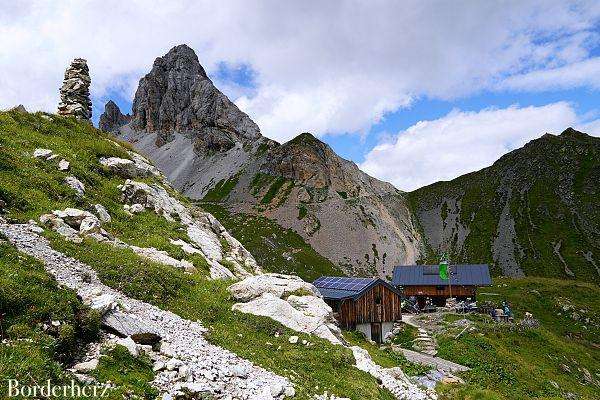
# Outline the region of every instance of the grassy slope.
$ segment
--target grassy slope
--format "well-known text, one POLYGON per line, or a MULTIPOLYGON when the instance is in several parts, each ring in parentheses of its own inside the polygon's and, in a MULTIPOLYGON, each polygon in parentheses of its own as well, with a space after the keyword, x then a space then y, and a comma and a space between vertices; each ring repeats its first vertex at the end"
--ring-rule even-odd
MULTIPOLYGON (((408 194, 411 207, 416 216, 421 211, 442 206, 442 219, 449 204, 440 202, 444 197, 459 199, 462 207, 459 221, 470 229, 463 248, 456 247, 452 240, 449 257, 456 262, 477 262, 490 263, 496 276, 501 272, 494 264, 491 251, 493 240, 497 235, 498 222, 506 200, 500 194, 500 188, 513 189, 508 208, 515 221, 516 240, 523 253, 517 252, 517 262, 527 275, 569 278, 561 261, 554 252, 553 244, 561 242, 560 253, 578 280, 600 281, 597 270, 584 256, 590 251, 597 265, 600 257, 600 243, 597 230, 600 225, 600 215, 597 204, 600 176, 600 143, 598 139, 575 132, 554 136, 545 136, 501 158, 491 167, 465 175, 448 182, 439 182, 417 190, 408 194)), ((428 247, 427 255, 423 261, 436 262, 440 255, 428 247)))
POLYGON ((251 252, 258 262, 266 271, 287 273, 297 275, 310 282, 322 275, 338 276, 344 274, 332 262, 319 254, 296 233, 290 229, 284 229, 275 222, 264 217, 245 214, 232 214, 220 205, 202 202, 201 207, 215 216, 226 228, 236 238, 251 252))
POLYGON ((325 390, 354 399, 362 399, 363 393, 374 399, 388 399, 390 394, 379 389, 373 378, 353 367, 354 359, 350 350, 331 345, 326 341, 307 335, 299 335, 268 318, 258 317, 231 311, 233 303, 226 289, 230 282, 208 280, 204 277, 187 275, 178 270, 142 260, 134 254, 123 254, 121 250, 106 244, 89 241, 83 246, 71 243, 54 236, 53 247, 91 265, 98 273, 104 283, 121 291, 129 296, 143 300, 172 311, 187 319, 200 320, 209 329, 208 340, 277 373, 288 377, 295 383, 299 399, 308 399, 311 395, 321 393, 325 390), (313 343, 310 347, 288 343, 288 337, 294 334, 313 343))
POLYGON ((504 325, 481 322, 482 318, 473 318, 478 332, 464 334, 457 340, 453 339, 463 328, 456 327, 438 337, 439 356, 469 366, 472 370, 462 375, 468 383, 460 387, 444 387, 442 399, 499 399, 562 398, 567 393, 574 393, 583 399, 598 399, 600 386, 585 382, 583 368, 587 369, 598 383, 600 375, 600 347, 598 341, 600 330, 600 288, 593 284, 570 281, 535 278, 516 280, 504 278, 495 280, 494 287, 480 290, 486 293, 495 293, 499 296, 479 295, 480 301, 490 301, 498 305, 505 299, 511 303, 517 319, 521 319, 526 311, 530 312, 542 323, 539 329, 519 331, 504 325), (567 313, 559 306, 559 297, 573 305, 573 310, 567 313), (576 322, 571 315, 576 311, 581 317, 576 322), (566 365, 571 371, 566 373, 561 364, 566 365), (551 384, 551 380, 559 384, 559 390, 551 384), (586 322, 584 318, 589 318, 591 322, 586 322))
MULTIPOLYGON (((1 339, 11 339, 10 344, 0 344, 0 393, 7 394, 7 379, 17 379, 21 385, 44 384, 49 378, 54 385, 68 385, 74 377, 64 370, 64 364, 72 362, 87 342, 96 340, 100 325, 99 315, 85 307, 77 298, 75 293, 67 289, 59 288, 56 282, 48 275, 40 262, 19 252, 12 246, 5 242, 0 244, 0 310, 4 315, 1 324, 1 339), (43 330, 42 324, 50 325, 50 321, 61 321, 61 327, 57 330, 43 330)), ((103 359, 94 374, 99 382, 111 381, 116 385, 107 400, 123 399, 123 393, 132 393, 151 400, 157 394, 148 384, 153 378, 152 366, 147 359, 131 357, 125 349, 116 349, 103 359)))
MULTIPOLYGON (((214 343, 224 347, 270 370, 288 377, 294 382, 300 399, 307 399, 326 390, 353 399, 391 399, 391 394, 380 388, 373 377, 353 367, 354 360, 350 351, 306 335, 299 335, 314 343, 311 347, 290 344, 287 339, 293 332, 269 319, 231 312, 232 302, 226 289, 228 283, 208 281, 202 273, 191 276, 174 269, 146 261, 129 251, 86 240, 83 244, 77 245, 66 241, 49 231, 48 236, 56 248, 89 264, 97 270, 103 282, 133 297, 141 299, 190 319, 202 321, 210 330, 209 339, 214 343), (275 332, 282 332, 281 337, 275 337, 275 332)), ((106 230, 131 243, 141 246, 153 246, 166 251, 174 257, 183 257, 180 249, 170 244, 168 238, 184 237, 178 223, 165 223, 148 211, 132 218, 123 212, 118 186, 124 180, 110 175, 98 162, 98 158, 112 156, 128 158, 127 152, 104 139, 104 135, 90 126, 71 119, 53 116, 53 121, 46 120, 41 114, 21 114, 13 112, 0 113, 0 199, 7 204, 8 218, 21 221, 38 218, 42 214, 58 208, 73 207, 90 210, 92 204, 102 203, 108 210, 114 220, 104 226, 106 230), (63 183, 66 173, 57 171, 56 165, 60 157, 52 161, 35 160, 31 156, 34 149, 39 147, 51 149, 71 162, 71 173, 86 185, 86 195, 80 200, 63 183)), ((299 248, 307 255, 306 264, 316 255, 292 240, 293 248, 299 248)), ((267 269, 277 269, 276 257, 267 269)), ((203 260, 193 260, 200 268, 203 260)), ((314 270, 315 276, 321 272, 314 270)))

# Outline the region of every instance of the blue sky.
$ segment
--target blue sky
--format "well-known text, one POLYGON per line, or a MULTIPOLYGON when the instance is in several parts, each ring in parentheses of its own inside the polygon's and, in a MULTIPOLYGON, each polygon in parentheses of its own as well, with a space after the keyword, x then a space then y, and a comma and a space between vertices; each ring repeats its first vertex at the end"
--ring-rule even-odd
POLYGON ((212 1, 158 0, 150 10, 142 0, 118 1, 55 2, 48 0, 26 0, 0 10, 0 109, 23 103, 28 109, 55 112, 64 69, 74 57, 87 58, 92 77, 92 97, 96 122, 106 100, 112 99, 127 113, 139 79, 151 69, 153 61, 174 46, 184 42, 194 49, 213 82, 258 124, 263 134, 282 143, 307 130, 331 145, 342 156, 357 163, 366 172, 406 191, 488 166, 504 154, 547 132, 558 133, 570 125, 596 135, 600 134, 598 91, 600 87, 600 2, 591 0, 447 1, 392 1, 364 2, 306 0, 302 2, 267 0, 252 2, 237 0, 212 1))

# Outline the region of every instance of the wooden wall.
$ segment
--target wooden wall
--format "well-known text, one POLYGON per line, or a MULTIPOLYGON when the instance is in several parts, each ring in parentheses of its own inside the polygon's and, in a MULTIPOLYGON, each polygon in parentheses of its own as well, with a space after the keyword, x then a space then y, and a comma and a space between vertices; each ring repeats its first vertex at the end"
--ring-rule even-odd
POLYGON ((348 330, 354 329, 357 324, 376 322, 392 322, 401 319, 401 297, 382 284, 378 284, 372 288, 355 301, 351 299, 344 300, 340 306, 338 317, 341 327, 348 330), (380 304, 376 304, 376 298, 380 298, 380 304))
MULTIPOLYGON (((428 296, 432 297, 437 296, 442 296, 449 297, 450 293, 449 287, 446 285, 441 288, 443 290, 436 286, 406 286, 402 289, 405 297, 414 296, 428 296)), ((452 296, 459 296, 474 297, 476 292, 476 286, 456 286, 452 285, 452 296)))

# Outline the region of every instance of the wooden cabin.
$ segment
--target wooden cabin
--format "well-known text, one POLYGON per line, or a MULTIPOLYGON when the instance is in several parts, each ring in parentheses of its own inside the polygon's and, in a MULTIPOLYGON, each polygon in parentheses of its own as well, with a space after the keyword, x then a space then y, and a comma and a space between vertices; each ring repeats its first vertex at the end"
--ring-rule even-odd
POLYGON ((342 329, 349 330, 357 330, 363 333, 368 339, 381 343, 388 332, 392 331, 394 322, 401 320, 401 295, 399 291, 386 281, 378 278, 321 277, 313 283, 321 293, 326 303, 331 306, 342 329))
POLYGON ((490 286, 492 283, 489 271, 489 266, 486 264, 462 264, 462 265, 449 265, 450 276, 448 280, 442 280, 439 275, 439 265, 404 265, 395 267, 392 282, 395 287, 402 291, 405 297, 415 296, 421 309, 425 304, 425 300, 429 297, 435 305, 443 306, 446 299, 450 297, 450 282, 451 286, 452 297, 456 298, 460 301, 469 298, 475 300, 477 287, 490 286))

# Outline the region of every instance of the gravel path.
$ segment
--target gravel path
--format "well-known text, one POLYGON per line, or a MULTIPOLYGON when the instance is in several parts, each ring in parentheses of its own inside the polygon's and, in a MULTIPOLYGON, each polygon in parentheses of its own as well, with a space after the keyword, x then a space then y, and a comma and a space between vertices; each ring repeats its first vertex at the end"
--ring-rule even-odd
POLYGON ((38 235, 39 227, 33 225, 9 224, 0 218, 0 232, 21 251, 36 258, 44 263, 47 270, 61 284, 77 292, 86 303, 102 295, 112 295, 119 306, 119 314, 125 316, 162 337, 160 356, 171 361, 176 367, 158 372, 153 383, 161 392, 166 393, 163 398, 168 399, 170 395, 183 387, 187 387, 194 392, 209 392, 217 399, 265 400, 280 399, 293 394, 293 387, 287 379, 260 368, 228 351, 210 343, 203 337, 204 327, 199 323, 183 319, 172 313, 126 296, 101 283, 92 268, 51 248, 47 239, 38 235))
POLYGON ((430 366, 436 369, 451 372, 458 372, 467 371, 470 369, 468 367, 449 361, 439 357, 431 356, 415 351, 401 348, 401 350, 407 360, 418 364, 430 366))

